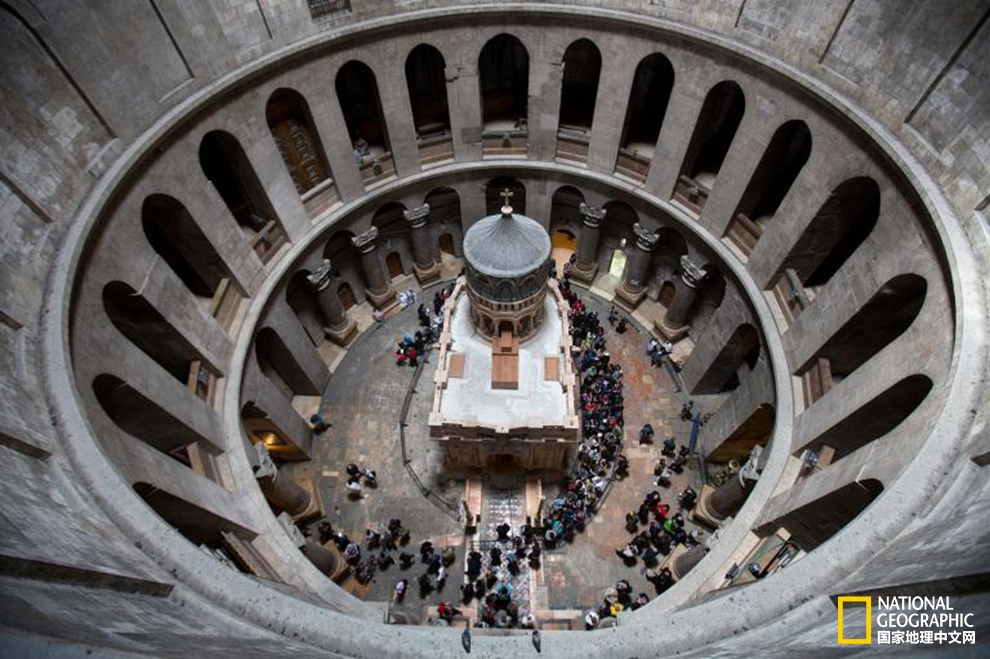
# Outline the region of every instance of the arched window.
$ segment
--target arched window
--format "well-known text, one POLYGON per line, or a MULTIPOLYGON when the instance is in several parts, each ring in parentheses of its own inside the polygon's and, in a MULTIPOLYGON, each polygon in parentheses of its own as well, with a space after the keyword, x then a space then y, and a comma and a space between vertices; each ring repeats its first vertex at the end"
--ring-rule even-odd
POLYGON ((529 82, 529 57, 525 48, 517 38, 506 34, 501 34, 489 40, 480 53, 478 66, 480 82, 482 118, 484 129, 484 151, 486 155, 493 154, 507 156, 517 155, 525 157, 529 82))
POLYGON ((616 167, 616 173, 635 182, 645 182, 668 105, 675 78, 674 70, 669 60, 661 54, 656 53, 643 58, 637 66, 627 107, 616 167))
POLYGON ((509 204, 517 214, 525 215, 526 209, 526 190, 522 183, 514 178, 506 176, 502 176, 494 178, 486 185, 486 215, 498 215, 504 202, 502 194, 505 189, 511 190, 512 195, 509 199, 509 204))
POLYGON ((753 447, 758 445, 765 447, 772 433, 775 420, 775 411, 773 405, 765 403, 760 405, 718 446, 714 448, 706 458, 707 462, 724 463, 735 460, 741 464, 745 462, 753 447))
POLYGON ((201 368, 206 368, 216 374, 194 347, 140 294, 127 284, 120 282, 111 282, 104 287, 102 295, 105 312, 115 327, 133 344, 184 385, 195 382, 201 368))
POLYGON ((793 270, 798 281, 807 289, 825 285, 870 234, 877 222, 880 210, 880 191, 875 181, 867 177, 858 177, 844 182, 835 189, 803 232, 801 236, 781 265, 779 274, 783 275, 788 270, 793 270))
POLYGON ((571 186, 561 186, 553 195, 551 205, 550 225, 551 229, 569 227, 572 233, 579 233, 581 229, 583 220, 580 210, 580 206, 584 201, 584 197, 580 190, 571 186))
POLYGON ((850 375, 909 328, 922 309, 928 285, 924 278, 913 274, 903 274, 891 279, 878 290, 855 315, 850 318, 815 354, 799 372, 804 381, 806 400, 809 405, 822 396, 833 386, 850 375))
POLYGON ((680 176, 675 191, 674 198, 694 212, 700 213, 711 190, 731 145, 745 110, 744 94, 737 83, 730 81, 723 81, 714 86, 706 97, 681 168, 680 176))
POLYGON ((784 123, 777 129, 753 174, 746 189, 741 198, 725 234, 747 256, 751 253, 763 231, 779 207, 810 156, 812 143, 810 131, 804 121, 795 120, 784 123))
POLYGON ((183 205, 173 198, 165 195, 153 194, 146 198, 142 206, 142 227, 149 243, 195 296, 213 298, 224 281, 231 279, 227 266, 183 205))
POLYGON ((200 164, 204 174, 214 186, 230 212, 249 239, 252 246, 263 262, 267 261, 286 240, 286 235, 262 185, 238 141, 231 135, 223 131, 212 131, 202 138, 199 151, 200 164))
POLYGON ((791 540, 806 552, 810 552, 840 531, 866 509, 872 501, 882 493, 884 488, 881 482, 875 479, 863 479, 848 484, 788 513, 775 521, 776 525, 781 526, 791 533, 791 540))

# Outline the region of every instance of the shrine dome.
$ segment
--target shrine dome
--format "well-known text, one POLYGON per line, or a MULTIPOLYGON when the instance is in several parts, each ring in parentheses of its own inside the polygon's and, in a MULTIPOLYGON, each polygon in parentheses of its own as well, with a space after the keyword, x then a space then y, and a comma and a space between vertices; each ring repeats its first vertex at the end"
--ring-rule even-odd
POLYGON ((548 233, 537 221, 525 216, 512 213, 512 207, 503 206, 501 214, 486 217, 471 226, 464 237, 463 246, 465 257, 469 265, 480 273, 491 277, 502 278, 514 278, 530 273, 547 263, 551 252, 551 243, 548 233))

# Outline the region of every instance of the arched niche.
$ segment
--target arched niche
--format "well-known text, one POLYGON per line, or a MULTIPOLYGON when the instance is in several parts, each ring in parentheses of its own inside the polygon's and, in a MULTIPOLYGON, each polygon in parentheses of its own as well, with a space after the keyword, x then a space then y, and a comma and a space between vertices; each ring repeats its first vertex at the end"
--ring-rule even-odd
POLYGON ((568 46, 563 56, 563 73, 559 119, 559 127, 563 129, 590 133, 593 123, 602 60, 600 52, 596 45, 588 39, 579 39, 568 46))
POLYGON ((529 82, 529 56, 526 49, 518 38, 508 34, 500 34, 490 39, 481 50, 478 61, 478 71, 481 94, 482 121, 486 131, 495 131, 519 129, 525 130, 528 106, 529 82))

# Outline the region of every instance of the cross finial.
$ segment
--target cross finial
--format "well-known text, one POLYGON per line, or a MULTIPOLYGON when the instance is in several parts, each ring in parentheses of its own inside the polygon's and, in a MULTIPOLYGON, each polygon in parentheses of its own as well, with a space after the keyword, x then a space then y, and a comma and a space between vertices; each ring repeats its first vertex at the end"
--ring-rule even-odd
POLYGON ((515 195, 510 188, 504 188, 499 194, 503 200, 503 205, 501 211, 504 216, 509 216, 512 212, 512 208, 509 204, 509 199, 515 195))

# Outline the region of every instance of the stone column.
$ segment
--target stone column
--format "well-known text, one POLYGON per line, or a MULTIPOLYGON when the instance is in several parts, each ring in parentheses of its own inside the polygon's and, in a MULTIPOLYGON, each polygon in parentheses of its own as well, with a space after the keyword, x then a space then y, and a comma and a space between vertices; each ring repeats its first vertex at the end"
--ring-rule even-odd
POLYGON ((302 552, 323 574, 332 579, 342 570, 346 564, 341 556, 335 552, 311 540, 307 540, 300 548, 302 552))
POLYGON ((709 274, 693 263, 687 255, 683 255, 680 260, 682 285, 676 289, 674 298, 664 316, 655 320, 654 325, 657 330, 670 341, 677 341, 687 333, 690 324, 689 313, 696 298, 699 286, 709 274))
POLYGON ((696 545, 687 551, 680 554, 671 562, 670 570, 675 580, 679 580, 698 564, 705 556, 707 551, 704 545, 696 545))
POLYGON ((336 292, 331 285, 332 277, 330 259, 324 259, 320 267, 306 278, 314 288, 317 302, 325 320, 324 331, 325 335, 337 344, 344 346, 356 330, 356 322, 347 316, 346 311, 336 292))
POLYGON ((367 282, 366 295, 376 308, 384 311, 396 305, 396 294, 376 250, 377 245, 378 227, 373 227, 352 238, 352 244, 360 250, 362 264, 367 282))
POLYGON ((607 212, 604 208, 591 207, 583 203, 580 206, 580 211, 583 217, 583 225, 579 236, 576 262, 570 271, 570 276, 577 281, 591 284, 598 271, 597 255, 601 221, 605 219, 607 212))
POLYGON ((312 506, 312 495, 289 477, 279 473, 264 444, 260 443, 254 446, 257 456, 257 464, 253 466, 255 476, 267 500, 292 517, 297 518, 302 515, 312 506))
POLYGON ((420 284, 424 284, 440 279, 440 267, 433 259, 433 246, 430 233, 427 227, 430 209, 429 204, 423 205, 403 212, 405 219, 411 227, 411 237, 414 262, 413 267, 415 275, 420 284))
POLYGON ((636 308, 645 296, 648 273, 653 254, 658 242, 658 236, 654 233, 648 231, 637 222, 633 228, 636 238, 636 248, 627 264, 622 282, 615 292, 616 303, 630 311, 636 308))
POLYGON ((752 449, 748 459, 739 472, 714 491, 704 486, 696 508, 696 516, 714 526, 718 526, 728 518, 736 515, 760 476, 760 466, 763 448, 757 445, 752 449))

